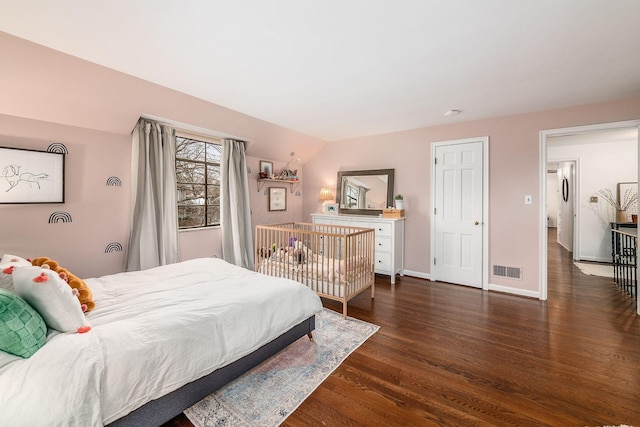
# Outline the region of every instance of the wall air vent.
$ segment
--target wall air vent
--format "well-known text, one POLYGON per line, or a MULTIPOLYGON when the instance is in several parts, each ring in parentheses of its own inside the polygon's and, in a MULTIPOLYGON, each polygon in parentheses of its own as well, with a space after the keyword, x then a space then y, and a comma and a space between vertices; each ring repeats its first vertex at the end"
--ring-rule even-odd
POLYGON ((493 268, 493 275, 503 277, 515 279, 522 279, 522 275, 521 268, 517 267, 510 267, 506 266, 494 265, 493 268))

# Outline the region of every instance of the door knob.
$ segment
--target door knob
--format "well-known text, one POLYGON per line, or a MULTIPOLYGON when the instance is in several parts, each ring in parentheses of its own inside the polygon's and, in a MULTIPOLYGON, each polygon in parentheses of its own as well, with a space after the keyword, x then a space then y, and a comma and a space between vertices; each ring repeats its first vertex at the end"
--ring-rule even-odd
POLYGON ((476 225, 479 225, 479 222, 477 221, 476 220, 474 224, 476 225))

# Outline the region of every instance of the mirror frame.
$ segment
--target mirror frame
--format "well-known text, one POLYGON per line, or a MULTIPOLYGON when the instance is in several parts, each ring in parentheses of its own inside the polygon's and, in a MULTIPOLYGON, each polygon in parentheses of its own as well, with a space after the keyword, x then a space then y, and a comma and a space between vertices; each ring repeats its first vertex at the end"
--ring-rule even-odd
POLYGON ((394 196, 393 192, 394 188, 394 179, 395 169, 378 169, 374 170, 338 171, 337 175, 336 194, 336 201, 339 207, 339 212, 343 214, 360 215, 378 215, 382 214, 382 209, 357 209, 341 208, 341 199, 342 181, 343 177, 356 176, 379 175, 387 175, 387 197, 386 206, 393 206, 393 200, 394 196))

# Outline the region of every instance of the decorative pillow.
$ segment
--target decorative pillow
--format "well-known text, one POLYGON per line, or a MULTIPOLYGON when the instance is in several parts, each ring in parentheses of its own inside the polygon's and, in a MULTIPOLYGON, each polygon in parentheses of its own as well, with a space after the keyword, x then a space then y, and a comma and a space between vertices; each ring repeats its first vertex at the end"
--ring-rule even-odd
POLYGON ((23 258, 13 255, 9 254, 5 254, 0 261, 0 288, 3 288, 13 292, 15 289, 13 285, 12 273, 14 268, 19 267, 30 266, 31 262, 23 258))
POLYGON ((30 305, 17 295, 4 289, 0 289, 0 350, 25 358, 32 356, 35 352, 45 344, 46 338, 47 328, 43 319, 30 305))
POLYGON ((91 329, 83 313, 77 298, 67 284, 56 272, 49 269, 33 266, 16 269, 13 274, 14 285, 16 289, 16 293, 36 309, 50 328, 63 332, 73 332, 84 333, 91 329))
POLYGON ((90 289, 83 280, 71 273, 67 270, 59 265, 58 262, 47 257, 34 258, 31 263, 35 266, 41 266, 57 272, 60 276, 71 288, 76 289, 79 293, 79 299, 82 306, 82 312, 90 312, 95 306, 93 299, 92 293, 90 289))

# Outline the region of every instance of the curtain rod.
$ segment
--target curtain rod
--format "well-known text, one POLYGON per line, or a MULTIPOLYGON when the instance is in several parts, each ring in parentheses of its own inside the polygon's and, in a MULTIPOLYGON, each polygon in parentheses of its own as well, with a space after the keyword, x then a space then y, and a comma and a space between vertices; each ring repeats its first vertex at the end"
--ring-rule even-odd
POLYGON ((248 148, 253 142, 252 140, 245 138, 232 135, 193 125, 149 114, 142 114, 140 117, 169 125, 183 131, 199 134, 203 136, 226 139, 232 139, 241 141, 245 143, 245 148, 248 148))

